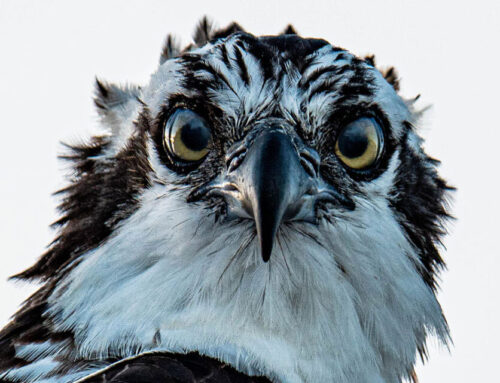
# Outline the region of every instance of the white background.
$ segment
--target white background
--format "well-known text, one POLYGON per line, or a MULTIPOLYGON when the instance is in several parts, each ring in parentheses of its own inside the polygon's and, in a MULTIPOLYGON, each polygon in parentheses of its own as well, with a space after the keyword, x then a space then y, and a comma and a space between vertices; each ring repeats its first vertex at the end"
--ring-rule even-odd
POLYGON ((209 15, 222 27, 234 19, 253 34, 275 34, 291 22, 303 36, 322 37, 357 54, 375 53, 380 65, 395 65, 402 78, 402 95, 408 97, 422 94, 420 106, 433 105, 420 129, 428 153, 442 161, 441 174, 459 190, 454 194, 453 213, 458 219, 449 226, 450 235, 444 240, 447 250, 443 252, 449 268, 442 276, 440 300, 449 321, 454 342, 450 352, 431 343, 431 360, 417 369, 421 382, 497 382, 500 338, 499 282, 497 277, 500 266, 498 244, 500 140, 499 125, 500 93, 500 6, 498 1, 305 1, 128 1, 0 1, 0 261, 0 326, 4 325, 20 303, 35 287, 26 284, 7 282, 7 277, 31 265, 55 235, 47 226, 56 219, 56 199, 49 194, 64 185, 63 174, 69 170, 55 159, 63 151, 59 141, 74 141, 96 131, 96 117, 91 99, 95 75, 114 82, 144 84, 156 67, 162 43, 167 33, 175 33, 185 43, 189 42, 194 26, 203 15, 209 15))

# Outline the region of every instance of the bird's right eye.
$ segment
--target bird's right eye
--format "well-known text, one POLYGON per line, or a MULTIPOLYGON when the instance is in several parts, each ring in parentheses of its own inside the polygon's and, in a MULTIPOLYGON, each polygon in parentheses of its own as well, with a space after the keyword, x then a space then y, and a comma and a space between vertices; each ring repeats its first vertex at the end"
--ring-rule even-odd
POLYGON ((208 153, 212 138, 211 131, 205 119, 204 119, 196 113, 188 109, 184 109, 180 108, 175 111, 166 122, 164 130, 163 142, 164 146, 174 159, 189 163, 201 161, 208 153))

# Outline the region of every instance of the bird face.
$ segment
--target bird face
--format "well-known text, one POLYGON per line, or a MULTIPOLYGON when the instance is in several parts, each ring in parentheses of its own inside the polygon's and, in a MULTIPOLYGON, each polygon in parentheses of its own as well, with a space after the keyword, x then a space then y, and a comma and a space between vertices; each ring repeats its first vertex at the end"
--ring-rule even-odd
MULTIPOLYGON (((321 219, 330 219, 332 209, 338 212, 355 209, 354 197, 366 195, 360 189, 360 181, 373 182, 387 167, 394 152, 394 134, 386 113, 373 102, 377 92, 377 77, 374 68, 318 40, 304 40, 294 36, 258 40, 246 34, 236 34, 222 43, 216 43, 204 52, 192 53, 171 64, 172 70, 183 75, 175 85, 181 90, 163 95, 166 100, 155 106, 160 115, 154 128, 155 147, 162 163, 176 174, 178 183, 191 185, 186 200, 190 203, 199 202, 223 220, 253 220, 262 260, 269 261, 279 228, 295 222, 306 222, 317 225, 321 219), (278 52, 276 44, 295 46, 300 43, 304 44, 301 52, 278 52), (293 56, 307 53, 313 56, 308 64, 293 56), (251 51, 259 51, 262 57, 253 57, 251 51)), ((389 85, 379 77, 380 87, 392 94, 393 109, 400 108, 400 113, 407 113, 407 109, 389 85)))
POLYGON ((434 271, 442 262, 434 244, 443 230, 445 184, 437 175, 434 161, 426 156, 413 126, 418 120, 411 102, 400 98, 392 70, 385 76, 375 68, 372 58, 361 59, 322 40, 304 39, 294 34, 258 38, 240 31, 227 31, 198 42, 198 46, 180 53, 168 44, 162 62, 147 86, 122 88, 98 82, 96 102, 109 135, 95 138, 89 146, 73 148, 76 174, 63 202, 62 235, 41 261, 21 277, 41 276, 54 283, 48 294, 46 315, 57 332, 72 332, 79 356, 131 355, 142 350, 194 350, 219 358, 248 373, 260 373, 282 382, 398 382, 411 375, 417 352, 425 352, 425 339, 430 332, 446 342, 447 327, 434 293, 434 271))

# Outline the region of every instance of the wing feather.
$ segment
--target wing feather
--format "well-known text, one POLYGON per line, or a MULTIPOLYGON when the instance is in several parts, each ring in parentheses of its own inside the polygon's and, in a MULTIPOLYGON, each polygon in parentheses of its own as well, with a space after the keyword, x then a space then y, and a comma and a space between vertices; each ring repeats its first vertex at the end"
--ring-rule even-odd
POLYGON ((237 371, 231 367, 217 360, 194 353, 184 354, 175 354, 156 352, 143 354, 116 362, 106 368, 81 379, 77 383, 201 383, 270 383, 269 379, 262 377, 249 377, 237 371))

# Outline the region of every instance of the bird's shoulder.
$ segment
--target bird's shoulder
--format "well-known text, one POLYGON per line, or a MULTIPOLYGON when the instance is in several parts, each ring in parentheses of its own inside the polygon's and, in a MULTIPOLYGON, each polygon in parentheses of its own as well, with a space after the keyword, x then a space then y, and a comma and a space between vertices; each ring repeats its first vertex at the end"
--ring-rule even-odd
POLYGON ((134 357, 121 360, 109 366, 78 381, 78 383, 154 383, 160 382, 167 383, 196 383, 200 382, 211 383, 271 383, 268 379, 261 377, 251 377, 237 371, 233 368, 215 359, 200 355, 197 353, 179 354, 154 352, 142 354, 134 357))

